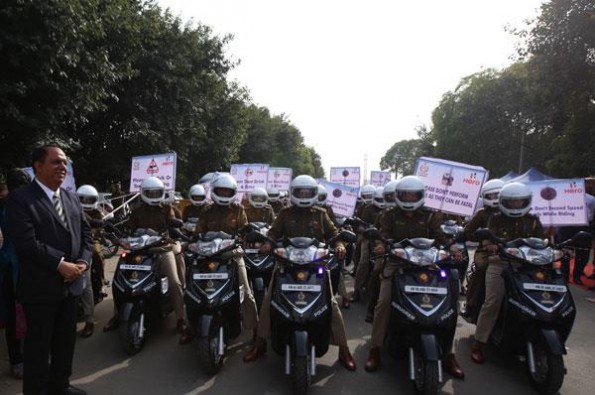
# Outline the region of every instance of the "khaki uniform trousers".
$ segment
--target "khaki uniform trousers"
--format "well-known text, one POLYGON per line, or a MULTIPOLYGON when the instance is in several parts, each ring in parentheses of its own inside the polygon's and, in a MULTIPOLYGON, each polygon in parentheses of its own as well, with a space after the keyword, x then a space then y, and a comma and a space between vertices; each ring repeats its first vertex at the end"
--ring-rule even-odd
POLYGON ((186 287, 186 267, 183 254, 182 255, 182 251, 181 242, 177 241, 173 243, 172 248, 176 261, 176 265, 178 277, 184 290, 186 287))
POLYGON ((249 283, 245 263, 242 257, 234 257, 233 259, 237 266, 237 270, 240 282, 244 289, 244 300, 241 307, 243 316, 243 328, 250 330, 257 328, 259 321, 257 308, 255 299, 249 283))
POLYGON ((160 254, 159 259, 160 270, 163 275, 167 276, 169 285, 170 298, 177 320, 185 318, 184 317, 183 290, 181 281, 178 275, 178 271, 175 257, 173 251, 168 251, 160 254))
MULTIPOLYGON (((94 308, 95 304, 92 285, 91 276, 91 267, 84 274, 86 277, 86 284, 80 297, 83 312, 83 316, 85 322, 94 322, 94 308)), ((92 259, 104 260, 101 256, 101 248, 99 242, 95 241, 93 245, 93 254, 92 259)))
POLYGON ((365 285, 367 287, 370 262, 369 255, 369 240, 362 238, 360 244, 359 242, 361 253, 360 251, 360 256, 356 271, 356 273, 354 285, 354 289, 359 292, 365 285))
MULTIPOLYGON (((275 267, 268 287, 263 300, 260 313, 260 320, 258 325, 257 336, 266 340, 270 335, 270 318, 271 300, 276 276, 278 271, 278 267, 275 267)), ((347 338, 343 318, 337 302, 333 295, 331 299, 332 310, 331 323, 331 344, 337 345, 340 347, 347 347, 347 338)), ((332 285, 330 278, 330 274, 327 270, 328 284, 332 296, 333 294, 332 285)))
POLYGON ((505 286, 502 274, 507 266, 507 264, 498 260, 496 256, 488 258, 489 263, 487 268, 485 280, 486 289, 485 294, 485 300, 478 317, 475 336, 475 340, 483 343, 487 343, 493 328, 497 320, 500 311, 501 305, 505 295, 505 286))

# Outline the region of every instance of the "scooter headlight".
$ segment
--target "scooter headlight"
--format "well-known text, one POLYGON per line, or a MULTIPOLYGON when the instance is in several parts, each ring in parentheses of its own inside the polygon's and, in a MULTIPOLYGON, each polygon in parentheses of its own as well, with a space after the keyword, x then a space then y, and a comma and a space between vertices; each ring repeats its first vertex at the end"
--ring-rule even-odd
POLYGON ((520 249, 516 248, 508 248, 504 251, 508 254, 521 259, 524 259, 524 255, 520 249))
POLYGON ((406 259, 407 258, 407 254, 404 248, 396 248, 391 250, 391 254, 397 257, 402 259, 406 259))

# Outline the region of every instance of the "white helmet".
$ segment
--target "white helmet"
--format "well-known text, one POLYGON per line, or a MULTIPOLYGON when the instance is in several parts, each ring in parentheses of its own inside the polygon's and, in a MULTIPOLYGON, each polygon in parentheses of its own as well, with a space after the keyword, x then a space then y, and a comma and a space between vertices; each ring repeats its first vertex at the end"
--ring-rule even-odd
POLYGON ((398 207, 405 211, 413 211, 422 207, 424 203, 425 189, 424 183, 416 176, 406 176, 398 181, 395 187, 395 200, 398 207))
POLYGON ((258 187, 251 191, 248 196, 249 201, 251 206, 255 208, 263 208, 266 206, 268 199, 268 195, 265 189, 258 187))
POLYGON ((226 206, 230 205, 235 199, 237 191, 237 182, 231 175, 227 174, 221 174, 216 177, 211 184, 211 197, 214 202, 219 205, 226 206))
POLYGON ((84 210, 92 210, 98 208, 98 200, 99 196, 96 188, 90 185, 82 185, 77 189, 76 193, 82 206, 84 210))
POLYGON ((499 194, 502 188, 505 184, 505 182, 499 179, 492 179, 484 183, 481 189, 481 195, 483 202, 483 207, 498 207, 499 201, 499 194))
POLYGON ((141 199, 146 203, 150 205, 158 205, 165 200, 165 188, 163 182, 159 179, 155 177, 149 177, 142 182, 140 187, 141 199))
POLYGON ((271 187, 267 189, 268 199, 271 202, 278 202, 280 199, 280 192, 277 188, 273 187, 271 187))
POLYGON ((306 175, 300 175, 294 178, 290 184, 290 200, 292 204, 298 207, 309 207, 313 206, 317 199, 318 191, 318 185, 313 177, 306 175))
POLYGON ((373 201, 374 206, 379 207, 377 208, 384 209, 385 207, 385 203, 383 194, 384 188, 385 187, 378 187, 375 189, 373 201))
POLYGON ((376 189, 373 185, 369 184, 362 186, 360 195, 364 204, 369 205, 373 203, 374 198, 374 194, 376 189))
POLYGON ((502 212, 509 217, 521 217, 528 213, 531 209, 532 193, 530 189, 525 184, 514 182, 513 183, 507 184, 501 189, 499 197, 499 207, 502 212))
POLYGON ((189 193, 189 198, 193 206, 201 206, 205 204, 207 200, 206 199, 206 192, 203 185, 199 184, 195 184, 190 188, 189 193))
POLYGON ((322 185, 318 185, 318 188, 316 205, 323 206, 326 204, 327 198, 327 192, 326 188, 322 185))
POLYGON ((395 207, 396 205, 396 186, 398 182, 399 181, 393 180, 384 185, 383 196, 385 204, 385 207, 395 207))

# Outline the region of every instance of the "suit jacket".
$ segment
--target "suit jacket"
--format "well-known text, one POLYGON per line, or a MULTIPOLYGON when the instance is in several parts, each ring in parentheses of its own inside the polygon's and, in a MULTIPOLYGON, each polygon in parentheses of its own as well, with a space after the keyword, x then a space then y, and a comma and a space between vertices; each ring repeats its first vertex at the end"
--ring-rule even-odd
POLYGON ((62 258, 69 262, 83 261, 90 262, 92 255, 92 239, 90 227, 86 220, 78 198, 64 189, 60 190, 62 205, 67 218, 68 228, 63 224, 49 198, 35 180, 28 185, 11 192, 8 197, 6 212, 8 229, 11 235, 16 251, 21 270, 17 291, 19 299, 22 303, 56 302, 64 298, 69 294, 80 295, 85 276, 82 276, 73 283, 65 283, 57 268, 62 258))

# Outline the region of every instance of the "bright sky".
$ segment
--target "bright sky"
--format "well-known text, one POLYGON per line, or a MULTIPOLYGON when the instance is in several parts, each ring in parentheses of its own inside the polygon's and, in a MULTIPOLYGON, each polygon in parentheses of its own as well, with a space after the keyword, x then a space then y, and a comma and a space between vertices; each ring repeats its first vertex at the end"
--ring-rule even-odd
POLYGON ((393 144, 401 140, 415 138, 415 127, 421 124, 431 125, 431 114, 445 92, 455 89, 461 78, 486 68, 503 68, 510 64, 518 39, 503 29, 508 26, 523 28, 524 20, 536 17, 542 0, 428 0, 408 1, 386 0, 157 0, 162 7, 168 7, 185 21, 192 20, 211 26, 216 35, 233 34, 234 38, 226 50, 228 57, 242 62, 229 76, 249 89, 253 102, 270 109, 273 114, 286 114, 290 122, 300 130, 307 145, 313 146, 321 157, 327 178, 331 167, 360 166, 363 175, 367 156, 367 171, 380 170, 380 159, 393 144))

